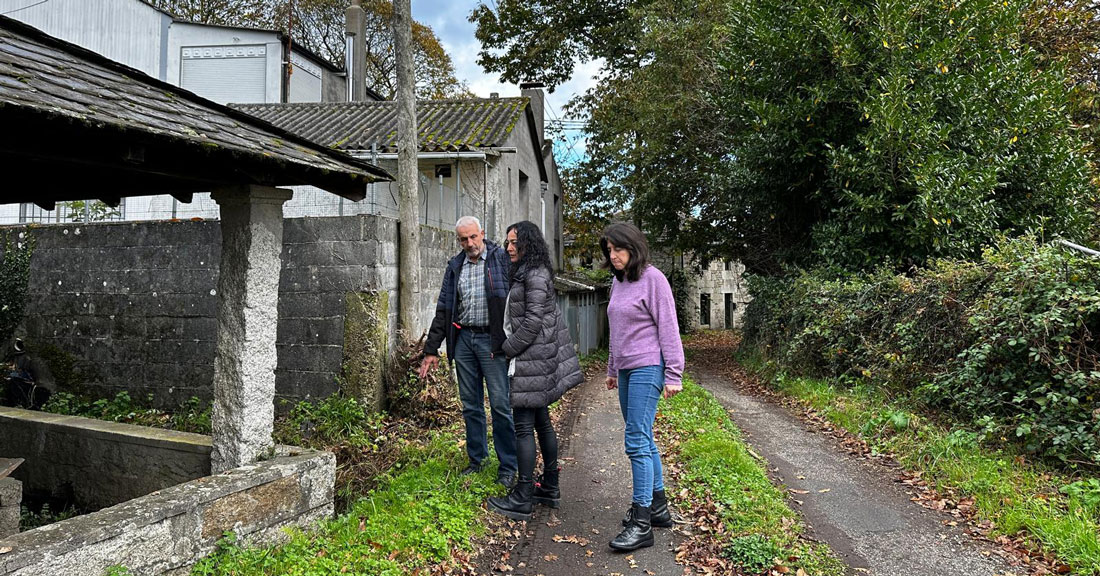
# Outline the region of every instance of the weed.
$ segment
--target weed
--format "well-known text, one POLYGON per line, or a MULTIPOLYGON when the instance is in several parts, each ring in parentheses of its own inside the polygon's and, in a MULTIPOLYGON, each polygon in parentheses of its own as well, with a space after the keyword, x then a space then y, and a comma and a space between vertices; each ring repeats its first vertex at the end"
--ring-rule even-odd
POLYGON ((752 534, 734 538, 724 547, 723 554, 726 558, 755 573, 763 572, 776 565, 777 561, 783 554, 783 549, 773 541, 759 534, 752 534))

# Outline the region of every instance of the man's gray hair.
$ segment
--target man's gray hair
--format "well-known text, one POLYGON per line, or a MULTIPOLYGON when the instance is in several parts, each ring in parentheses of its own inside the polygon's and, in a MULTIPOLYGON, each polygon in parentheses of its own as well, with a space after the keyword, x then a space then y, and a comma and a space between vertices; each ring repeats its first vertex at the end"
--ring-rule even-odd
POLYGON ((476 225, 478 232, 483 230, 481 223, 479 219, 473 216, 461 216, 457 221, 455 225, 455 229, 473 224, 476 225))

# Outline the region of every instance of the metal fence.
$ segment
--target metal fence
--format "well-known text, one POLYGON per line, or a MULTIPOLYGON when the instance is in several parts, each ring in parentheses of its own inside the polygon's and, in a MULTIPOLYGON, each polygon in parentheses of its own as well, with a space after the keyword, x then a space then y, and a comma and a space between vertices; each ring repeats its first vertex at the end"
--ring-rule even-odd
MULTIPOLYGON (((124 198, 117 208, 111 208, 97 200, 79 201, 59 203, 54 210, 46 210, 34 204, 9 205, 0 210, 0 224, 35 223, 59 223, 124 220, 135 221, 181 219, 219 219, 219 209, 208 193, 198 193, 188 204, 167 195, 147 196, 124 198)), ((293 186, 294 195, 284 206, 284 216, 288 218, 372 214, 398 218, 398 189, 396 181, 368 184, 365 198, 360 201, 351 201, 312 186, 293 186)), ((482 199, 468 193, 460 195, 454 187, 445 184, 442 179, 434 180, 422 174, 419 183, 419 211, 421 224, 450 230, 461 214, 483 214, 482 199)))

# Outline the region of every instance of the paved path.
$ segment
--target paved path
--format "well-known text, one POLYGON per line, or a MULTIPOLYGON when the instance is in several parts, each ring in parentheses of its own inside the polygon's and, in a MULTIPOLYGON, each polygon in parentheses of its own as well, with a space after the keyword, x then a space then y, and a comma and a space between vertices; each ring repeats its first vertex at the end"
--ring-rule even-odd
POLYGON ((963 531, 945 525, 951 516, 926 509, 911 501, 902 484, 894 481, 895 474, 881 465, 852 456, 839 449, 835 440, 818 433, 782 407, 741 393, 728 378, 697 366, 689 366, 689 372, 722 403, 755 451, 768 462, 773 479, 794 490, 802 504, 792 506, 802 513, 815 538, 825 542, 851 567, 851 573, 887 576, 988 576, 1004 573, 1009 567, 994 554, 987 556, 963 531))
POLYGON ((601 376, 588 381, 568 394, 577 396, 573 401, 574 410, 563 418, 559 440, 564 445, 560 455, 564 464, 561 479, 562 499, 561 508, 552 515, 547 508, 539 507, 535 518, 528 523, 529 535, 513 552, 511 564, 518 575, 577 576, 620 574, 671 576, 683 574, 683 567, 676 564, 673 550, 676 536, 667 529, 656 529, 656 546, 625 554, 611 551, 607 544, 621 529, 620 521, 630 502, 631 477, 629 463, 623 449, 623 424, 616 393, 605 389, 601 376))

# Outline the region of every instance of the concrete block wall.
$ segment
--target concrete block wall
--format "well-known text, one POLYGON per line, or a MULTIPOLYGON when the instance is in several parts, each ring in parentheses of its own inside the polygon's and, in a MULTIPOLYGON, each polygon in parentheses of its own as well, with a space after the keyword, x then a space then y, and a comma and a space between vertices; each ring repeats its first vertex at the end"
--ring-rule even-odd
MULTIPOLYGON (((33 353, 69 373, 52 375, 57 381, 76 380, 106 396, 126 389, 141 398, 150 393, 158 404, 174 405, 193 396, 211 398, 216 322, 216 286, 219 268, 221 233, 218 221, 164 221, 49 225, 5 228, 35 242, 22 331, 33 353)), ((390 291, 389 334, 397 332, 398 222, 381 216, 357 216, 285 219, 277 344, 276 394, 289 400, 328 396, 336 390, 343 358, 345 295, 349 292, 390 291)), ((446 261, 458 251, 453 232, 421 226, 422 322, 425 331, 430 324, 446 261)))

